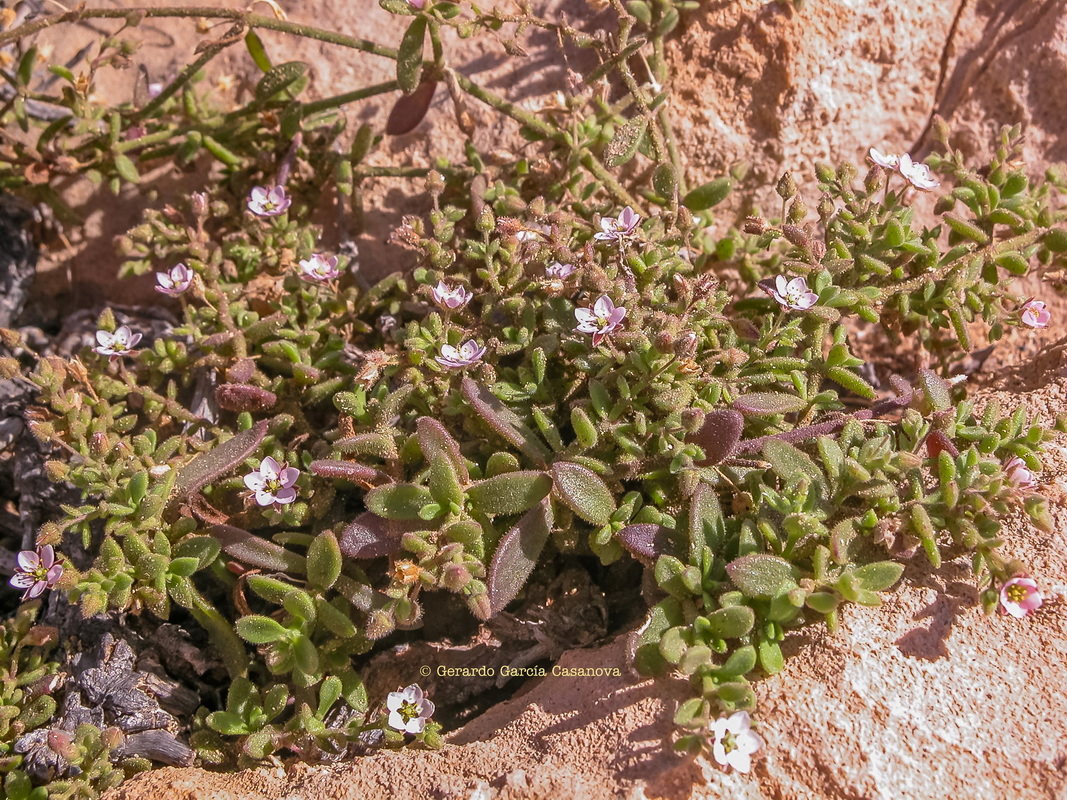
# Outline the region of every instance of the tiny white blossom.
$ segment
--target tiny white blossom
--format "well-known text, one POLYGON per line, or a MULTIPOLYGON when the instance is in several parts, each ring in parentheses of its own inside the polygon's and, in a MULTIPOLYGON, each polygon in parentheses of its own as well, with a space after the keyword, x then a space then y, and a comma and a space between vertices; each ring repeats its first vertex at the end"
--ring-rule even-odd
POLYGON ((621 241, 631 236, 640 223, 641 217, 628 206, 623 209, 618 218, 604 217, 600 220, 601 231, 595 234, 594 239, 602 241, 621 241))
POLYGON ((872 147, 869 151, 869 157, 875 164, 886 169, 897 169, 900 160, 897 155, 890 153, 883 153, 872 147))
POLYGON ((593 334, 592 342, 593 346, 598 346, 606 336, 618 328, 627 314, 627 309, 623 307, 616 307, 611 299, 604 294, 590 307, 576 308, 574 313, 578 323, 574 331, 593 334))
POLYGON ((712 725, 712 733, 714 737, 713 756, 718 764, 724 767, 728 766, 742 773, 748 773, 751 767, 751 755, 763 746, 763 739, 750 728, 751 723, 748 713, 744 711, 737 711, 729 717, 718 718, 712 725))
POLYGON ((434 704, 428 699, 417 684, 412 684, 405 688, 389 694, 387 700, 387 708, 389 712, 388 725, 401 732, 412 734, 422 733, 425 728, 426 721, 431 717, 435 710, 434 704))
POLYGON ((900 157, 898 171, 914 187, 921 190, 932 190, 941 184, 932 177, 930 170, 925 164, 913 162, 909 154, 905 153, 900 157))
POLYGON ((248 209, 258 216, 274 217, 283 214, 291 206, 291 199, 287 195, 283 186, 273 186, 269 190, 260 186, 252 188, 248 204, 248 209))
POLYGON ((45 545, 34 550, 25 550, 18 553, 15 573, 9 581, 11 586, 25 590, 21 600, 33 599, 41 595, 45 590, 54 586, 64 572, 63 566, 56 562, 54 548, 50 545, 45 545))
POLYGON ((780 275, 775 278, 774 288, 768 290, 772 297, 784 308, 796 310, 806 310, 812 307, 818 300, 818 295, 810 290, 804 277, 797 277, 789 280, 784 276, 780 275))
POLYGON ((133 352, 132 348, 142 339, 142 333, 132 333, 128 326, 122 325, 113 332, 98 330, 96 334, 97 346, 92 349, 99 354, 114 357, 129 355, 133 352))
POLYGON ((187 290, 192 282, 194 273, 183 263, 179 263, 164 273, 156 273, 157 286, 153 288, 157 291, 172 296, 179 295, 187 290))
POLYGON ((473 293, 460 285, 454 287, 442 281, 441 280, 431 291, 434 302, 443 309, 450 310, 454 310, 464 306, 473 298, 473 293))
POLYGON ((570 264, 562 264, 557 261, 546 267, 545 272, 547 278, 555 280, 565 280, 577 271, 577 267, 570 264))
POLYGON ((338 260, 336 256, 326 256, 316 253, 309 259, 299 261, 299 265, 303 273, 303 279, 319 282, 335 279, 340 273, 338 269, 338 260))
POLYGON ((440 347, 440 355, 435 357, 436 361, 443 366, 453 369, 460 369, 474 364, 480 361, 486 351, 486 346, 480 346, 473 340, 468 340, 457 347, 445 344, 440 347))
POLYGON ((1003 464, 1003 469, 1012 488, 1021 492, 1030 492, 1038 485, 1037 475, 1027 467, 1026 462, 1017 456, 1012 458, 1003 464))
POLYGON ((258 471, 254 471, 244 476, 244 484, 255 493, 256 502, 261 506, 292 503, 296 498, 297 494, 293 488, 299 476, 299 470, 293 467, 282 467, 277 460, 272 457, 267 457, 261 461, 258 471))

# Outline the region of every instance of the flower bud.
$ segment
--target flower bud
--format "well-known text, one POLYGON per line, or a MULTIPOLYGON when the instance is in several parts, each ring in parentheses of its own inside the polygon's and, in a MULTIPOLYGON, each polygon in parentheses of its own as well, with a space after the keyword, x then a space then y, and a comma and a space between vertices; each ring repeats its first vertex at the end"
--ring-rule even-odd
POLYGON ((432 195, 439 195, 444 191, 445 183, 443 176, 436 170, 431 170, 426 177, 426 190, 432 195))
POLYGON ((782 230, 783 234, 788 241, 794 245, 800 247, 807 247, 809 243, 809 239, 807 233, 801 228, 797 226, 788 224, 782 226, 782 230))
POLYGON ((61 542, 63 530, 61 526, 54 522, 46 522, 38 529, 38 533, 36 539, 36 543, 41 546, 48 545, 56 546, 61 542))
POLYGON ((194 214, 197 218, 201 219, 206 217, 209 209, 209 202, 207 192, 194 192, 191 197, 191 207, 194 214))
POLYGON ((391 612, 383 608, 373 610, 369 613, 367 622, 366 633, 367 637, 372 640, 380 639, 392 632, 395 628, 395 620, 391 612))
POLYGON ((54 483, 59 483, 64 481, 69 473, 69 466, 63 462, 51 460, 45 462, 45 471, 49 480, 54 483))
POLYGON ((836 211, 833 201, 828 194, 823 194, 817 207, 818 214, 821 222, 825 224, 829 221, 836 211))
POLYGON ((800 197, 796 197, 790 205, 787 214, 787 223, 796 224, 802 222, 807 215, 808 209, 800 197))
POLYGON ((767 227, 767 223, 762 217, 754 216, 747 217, 743 228, 744 232, 749 234, 760 235, 764 233, 767 227))
POLYGON ((105 456, 111 449, 111 445, 109 438, 105 432, 99 431, 92 434, 90 438, 90 450, 92 454, 98 458, 105 456))
POLYGON ((78 754, 78 749, 75 743, 73 734, 66 731, 53 729, 48 732, 47 739, 48 746, 53 752, 69 761, 74 760, 78 754))
POLYGON ((660 331, 653 336, 653 345, 657 352, 665 354, 672 352, 675 341, 673 336, 668 331, 660 331))
POLYGON ((676 341, 674 345, 674 352, 677 357, 684 360, 694 358, 697 350, 698 339, 695 333, 691 331, 685 331, 676 341))
POLYGON ((864 187, 869 196, 877 193, 882 187, 884 183, 884 171, 882 167, 874 165, 869 170, 864 179, 864 187))
POLYGON ((489 619, 492 614, 491 605, 488 597, 485 593, 470 597, 468 601, 469 606, 472 612, 478 619, 485 620, 489 619))
POLYGON ((486 205, 479 216, 476 225, 477 229, 480 233, 487 234, 493 231, 496 224, 495 217, 490 207, 486 205))
POLYGON ((446 565, 442 571, 441 584, 445 588, 453 591, 457 591, 463 588, 471 579, 471 573, 465 565, 460 563, 452 563, 446 565))
POLYGON ((776 188, 776 192, 783 200, 787 200, 793 197, 797 191, 797 186, 790 172, 786 171, 782 176, 777 183, 776 188))
POLYGON ((689 408, 681 412, 681 420, 683 428, 690 434, 696 433, 703 426, 705 415, 701 409, 689 408))
POLYGON ((691 211, 686 206, 679 206, 676 223, 677 227, 684 232, 692 230, 695 225, 694 218, 691 211))

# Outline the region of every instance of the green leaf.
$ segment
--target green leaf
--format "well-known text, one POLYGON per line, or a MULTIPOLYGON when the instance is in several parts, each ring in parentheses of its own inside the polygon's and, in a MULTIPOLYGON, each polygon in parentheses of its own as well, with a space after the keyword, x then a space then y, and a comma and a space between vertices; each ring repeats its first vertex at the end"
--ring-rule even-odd
POLYGON ((462 393, 475 411, 494 431, 538 465, 546 464, 550 454, 546 447, 522 421, 517 414, 506 406, 487 389, 470 378, 465 377, 461 384, 462 393))
POLYGON ((769 415, 784 414, 802 411, 807 408, 809 402, 798 396, 775 392, 751 392, 739 396, 734 402, 734 408, 744 414, 755 415, 769 415))
POLYGON ((789 484, 795 483, 806 478, 814 485, 822 486, 824 495, 826 491, 825 476, 819 467, 810 456, 789 443, 776 439, 769 439, 763 444, 762 453, 765 459, 771 463, 773 471, 784 481, 789 484))
POLYGON ((918 382, 922 393, 932 411, 943 411, 952 407, 951 388, 948 382, 929 369, 921 368, 918 371, 918 382))
POLYGON ((719 639, 739 638, 749 633, 755 624, 755 612, 746 605, 737 605, 719 609, 707 616, 711 632, 719 639))
POLYGON ((805 601, 806 605, 821 614, 828 614, 834 612, 837 608, 839 604, 838 598, 833 593, 827 592, 813 592, 807 596, 805 601))
POLYGON ((485 534, 481 525, 473 520, 462 520, 449 525, 444 529, 443 534, 448 540, 462 544, 466 553, 480 561, 485 558, 485 534))
POLYGON ((431 459, 429 474, 429 490, 434 500, 446 509, 451 505, 462 507, 464 494, 459 477, 450 458, 443 453, 434 453, 431 459))
POLYGON ((717 678, 732 678, 747 675, 757 664, 757 653, 755 647, 748 645, 739 648, 732 653, 724 664, 714 671, 717 678))
POLYGON ((412 94, 418 86, 422 70, 423 55, 427 21, 425 17, 419 15, 412 22, 403 35, 398 50, 396 65, 397 82, 402 91, 406 96, 412 94))
POLYGON ((432 502, 433 498, 428 488, 410 483, 403 483, 378 487, 366 493, 365 502, 368 509, 375 514, 386 519, 399 520, 417 520, 422 507, 432 502))
POLYGON ((227 525, 214 525, 211 530, 213 535, 220 543, 223 550, 237 560, 262 569, 302 574, 306 573, 306 560, 303 556, 292 552, 276 544, 236 527, 227 525))
POLYGON ((507 473, 477 482, 467 488, 467 496, 477 509, 488 516, 515 514, 522 513, 534 507, 546 497, 553 488, 553 481, 547 474, 539 471, 521 471, 507 473))
POLYGON ((834 366, 827 369, 827 377, 853 393, 868 399, 874 399, 876 394, 872 386, 864 379, 857 374, 843 367, 834 366))
POLYGON ((677 175, 674 166, 668 162, 657 166, 654 172, 652 181, 655 192, 663 198, 668 199, 672 197, 677 187, 677 175))
POLYGON ((489 613, 491 617, 500 611, 517 596, 536 564, 550 533, 553 522, 551 504, 545 498, 538 506, 529 510, 501 539, 494 554, 488 577, 489 613))
POLYGON ((228 736, 246 735, 250 732, 245 721, 239 715, 226 711, 215 711, 208 715, 206 721, 209 727, 218 732, 228 736))
POLYGON ((886 590, 893 586, 900 578, 904 569, 904 565, 896 562, 884 561, 865 565, 852 571, 852 576, 856 584, 863 589, 874 592, 886 590))
POLYGON ((199 562, 197 558, 193 557, 179 557, 171 560, 167 569, 168 574, 180 577, 187 577, 193 574, 199 567, 199 562))
POLYGON ((178 470, 175 485, 175 496, 186 496, 202 488, 240 464, 256 450, 267 433, 268 420, 261 420, 251 428, 217 445, 208 452, 200 454, 186 465, 178 470))
POLYGON ((459 443, 440 422, 433 418, 424 416, 418 419, 416 425, 417 437, 420 449, 424 457, 428 462, 432 462, 433 456, 438 453, 446 456, 451 463, 461 483, 466 484, 469 480, 469 475, 465 460, 461 452, 459 443))
POLYGON ((760 665, 768 675, 772 675, 776 674, 782 670, 784 666, 784 659, 779 643, 763 639, 761 639, 758 648, 758 654, 760 665))
POLYGON ((307 636, 301 635, 295 639, 293 646, 293 653, 297 668, 309 676, 314 676, 318 673, 319 667, 319 657, 315 646, 307 636))
POLYGON ((648 121, 645 116, 639 116, 630 120, 616 130, 612 139, 605 151, 605 160, 608 166, 615 167, 621 166, 631 160, 636 153, 647 129, 648 121))
POLYGON ((692 211, 701 211, 712 207, 723 201, 729 194, 732 188, 732 180, 727 177, 721 177, 700 186, 690 191, 682 200, 682 204, 692 211))
POLYGON ((323 680, 319 690, 319 701, 316 715, 320 720, 325 718, 328 711, 340 697, 342 692, 342 680, 336 676, 332 675, 323 680))
POLYGON ((272 65, 260 38, 254 30, 250 30, 246 33, 244 41, 253 61, 260 70, 265 73, 270 71, 272 65))
POLYGON ((273 618, 260 615, 250 615, 238 619, 236 623, 236 631, 241 638, 253 644, 263 644, 276 642, 288 638, 290 631, 273 618))
POLYGON ((732 582, 744 595, 755 599, 770 600, 797 588, 792 565, 780 557, 764 554, 751 554, 737 559, 727 564, 726 569, 732 582))
POLYGON ((599 526, 607 525, 616 510, 615 501, 610 489, 600 477, 586 467, 571 462, 559 461, 552 464, 551 471, 553 480, 552 489, 555 497, 561 501, 580 517, 590 523, 599 526))
POLYGON ((282 63, 271 68, 260 80, 255 89, 255 99, 261 102, 266 101, 295 84, 307 74, 308 66, 305 62, 297 61, 282 63))
POLYGON ((691 498, 689 513, 690 562, 697 564, 705 547, 710 547, 713 552, 717 552, 725 538, 725 521, 715 488, 702 481, 691 498))
POLYGON ((174 547, 173 554, 175 558, 193 557, 198 560, 198 570, 206 568, 217 558, 221 550, 221 546, 218 540, 210 536, 193 536, 182 540, 174 547))
POLYGON ((342 558, 337 539, 333 532, 328 530, 319 534, 312 542, 308 549, 307 556, 307 576, 312 585, 321 590, 325 591, 333 586, 340 574, 342 566, 342 558))
POLYGON ((120 153, 114 156, 114 162, 117 174, 129 183, 140 183, 140 175, 133 161, 125 155, 120 153))

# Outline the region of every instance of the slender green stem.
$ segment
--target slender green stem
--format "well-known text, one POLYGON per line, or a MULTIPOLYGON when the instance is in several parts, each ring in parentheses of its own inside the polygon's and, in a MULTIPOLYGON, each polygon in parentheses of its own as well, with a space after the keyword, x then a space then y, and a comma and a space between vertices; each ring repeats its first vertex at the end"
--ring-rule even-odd
POLYGON ((315 101, 304 103, 302 107, 302 114, 305 118, 321 111, 345 105, 349 103, 392 92, 399 88, 396 80, 391 80, 356 90, 315 101))

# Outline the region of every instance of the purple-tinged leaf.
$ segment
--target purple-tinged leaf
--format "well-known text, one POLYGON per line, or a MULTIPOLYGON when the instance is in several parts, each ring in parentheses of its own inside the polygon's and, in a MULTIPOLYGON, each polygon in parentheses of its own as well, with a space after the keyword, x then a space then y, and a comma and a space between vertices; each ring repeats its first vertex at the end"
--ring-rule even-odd
POLYGON ((392 478, 383 472, 372 467, 350 461, 328 460, 314 460, 309 466, 309 472, 321 477, 346 480, 364 488, 372 488, 392 482, 392 478))
POLYGON ((744 417, 739 411, 732 409, 716 409, 705 415, 703 423, 699 429, 686 437, 686 442, 700 446, 705 451, 705 460, 698 462, 698 466, 711 466, 721 463, 733 453, 741 437, 744 424, 744 417))
POLYGON ((416 424, 417 437, 421 451, 426 461, 430 462, 435 453, 441 453, 447 457, 452 464, 461 483, 466 484, 470 481, 469 472, 457 441, 440 422, 430 417, 419 417, 416 424))
POLYGON ((343 554, 353 559, 368 559, 393 555, 401 551, 403 535, 408 532, 421 529, 423 524, 420 520, 402 522, 389 520, 370 512, 364 512, 356 517, 352 522, 343 529, 339 538, 339 546, 343 554))
POLYGON ((197 456, 186 465, 178 470, 175 485, 175 496, 186 496, 200 489, 228 472, 240 464, 258 448, 266 434, 268 426, 268 420, 261 420, 249 429, 216 446, 211 450, 197 456))
POLYGON ((600 526, 607 525, 616 510, 615 498, 603 479, 587 468, 575 463, 560 461, 551 465, 554 495, 581 518, 592 524, 600 526))
POLYGON ((437 83, 435 80, 422 80, 411 94, 402 95, 393 106, 386 124, 386 134, 393 136, 406 134, 414 130, 424 118, 433 99, 437 83))
POLYGON ((807 408, 808 402, 800 397, 783 393, 773 392, 750 392, 736 398, 733 405, 736 410, 744 414, 755 415, 772 415, 798 412, 807 408))
POLYGON ((463 395, 475 411, 493 430, 537 464, 544 465, 549 457, 549 451, 536 436, 522 421, 517 414, 506 406, 485 387, 477 383, 472 378, 464 378, 461 385, 463 395))
POLYGON ((215 392, 215 399, 218 406, 224 410, 236 412, 261 412, 269 409, 275 405, 278 397, 274 393, 256 386, 237 383, 229 383, 217 386, 215 392))
POLYGON ((276 544, 239 528, 228 525, 214 525, 211 530, 212 535, 218 540, 226 553, 238 561, 262 569, 300 574, 306 574, 306 561, 305 557, 287 550, 276 544))
POLYGON ((942 451, 947 452, 954 458, 959 457, 959 450, 947 435, 942 432, 937 430, 933 430, 928 435, 925 440, 928 456, 936 459, 942 451))
POLYGON ((494 554, 488 577, 489 616, 499 613, 516 597, 536 565, 550 533, 553 522, 550 502, 546 498, 536 507, 529 510, 501 539, 494 554))
POLYGON ((672 533, 671 529, 661 525, 652 523, 631 524, 618 531, 616 535, 621 545, 632 554, 642 559, 652 561, 665 554, 671 554, 673 550, 672 533))

